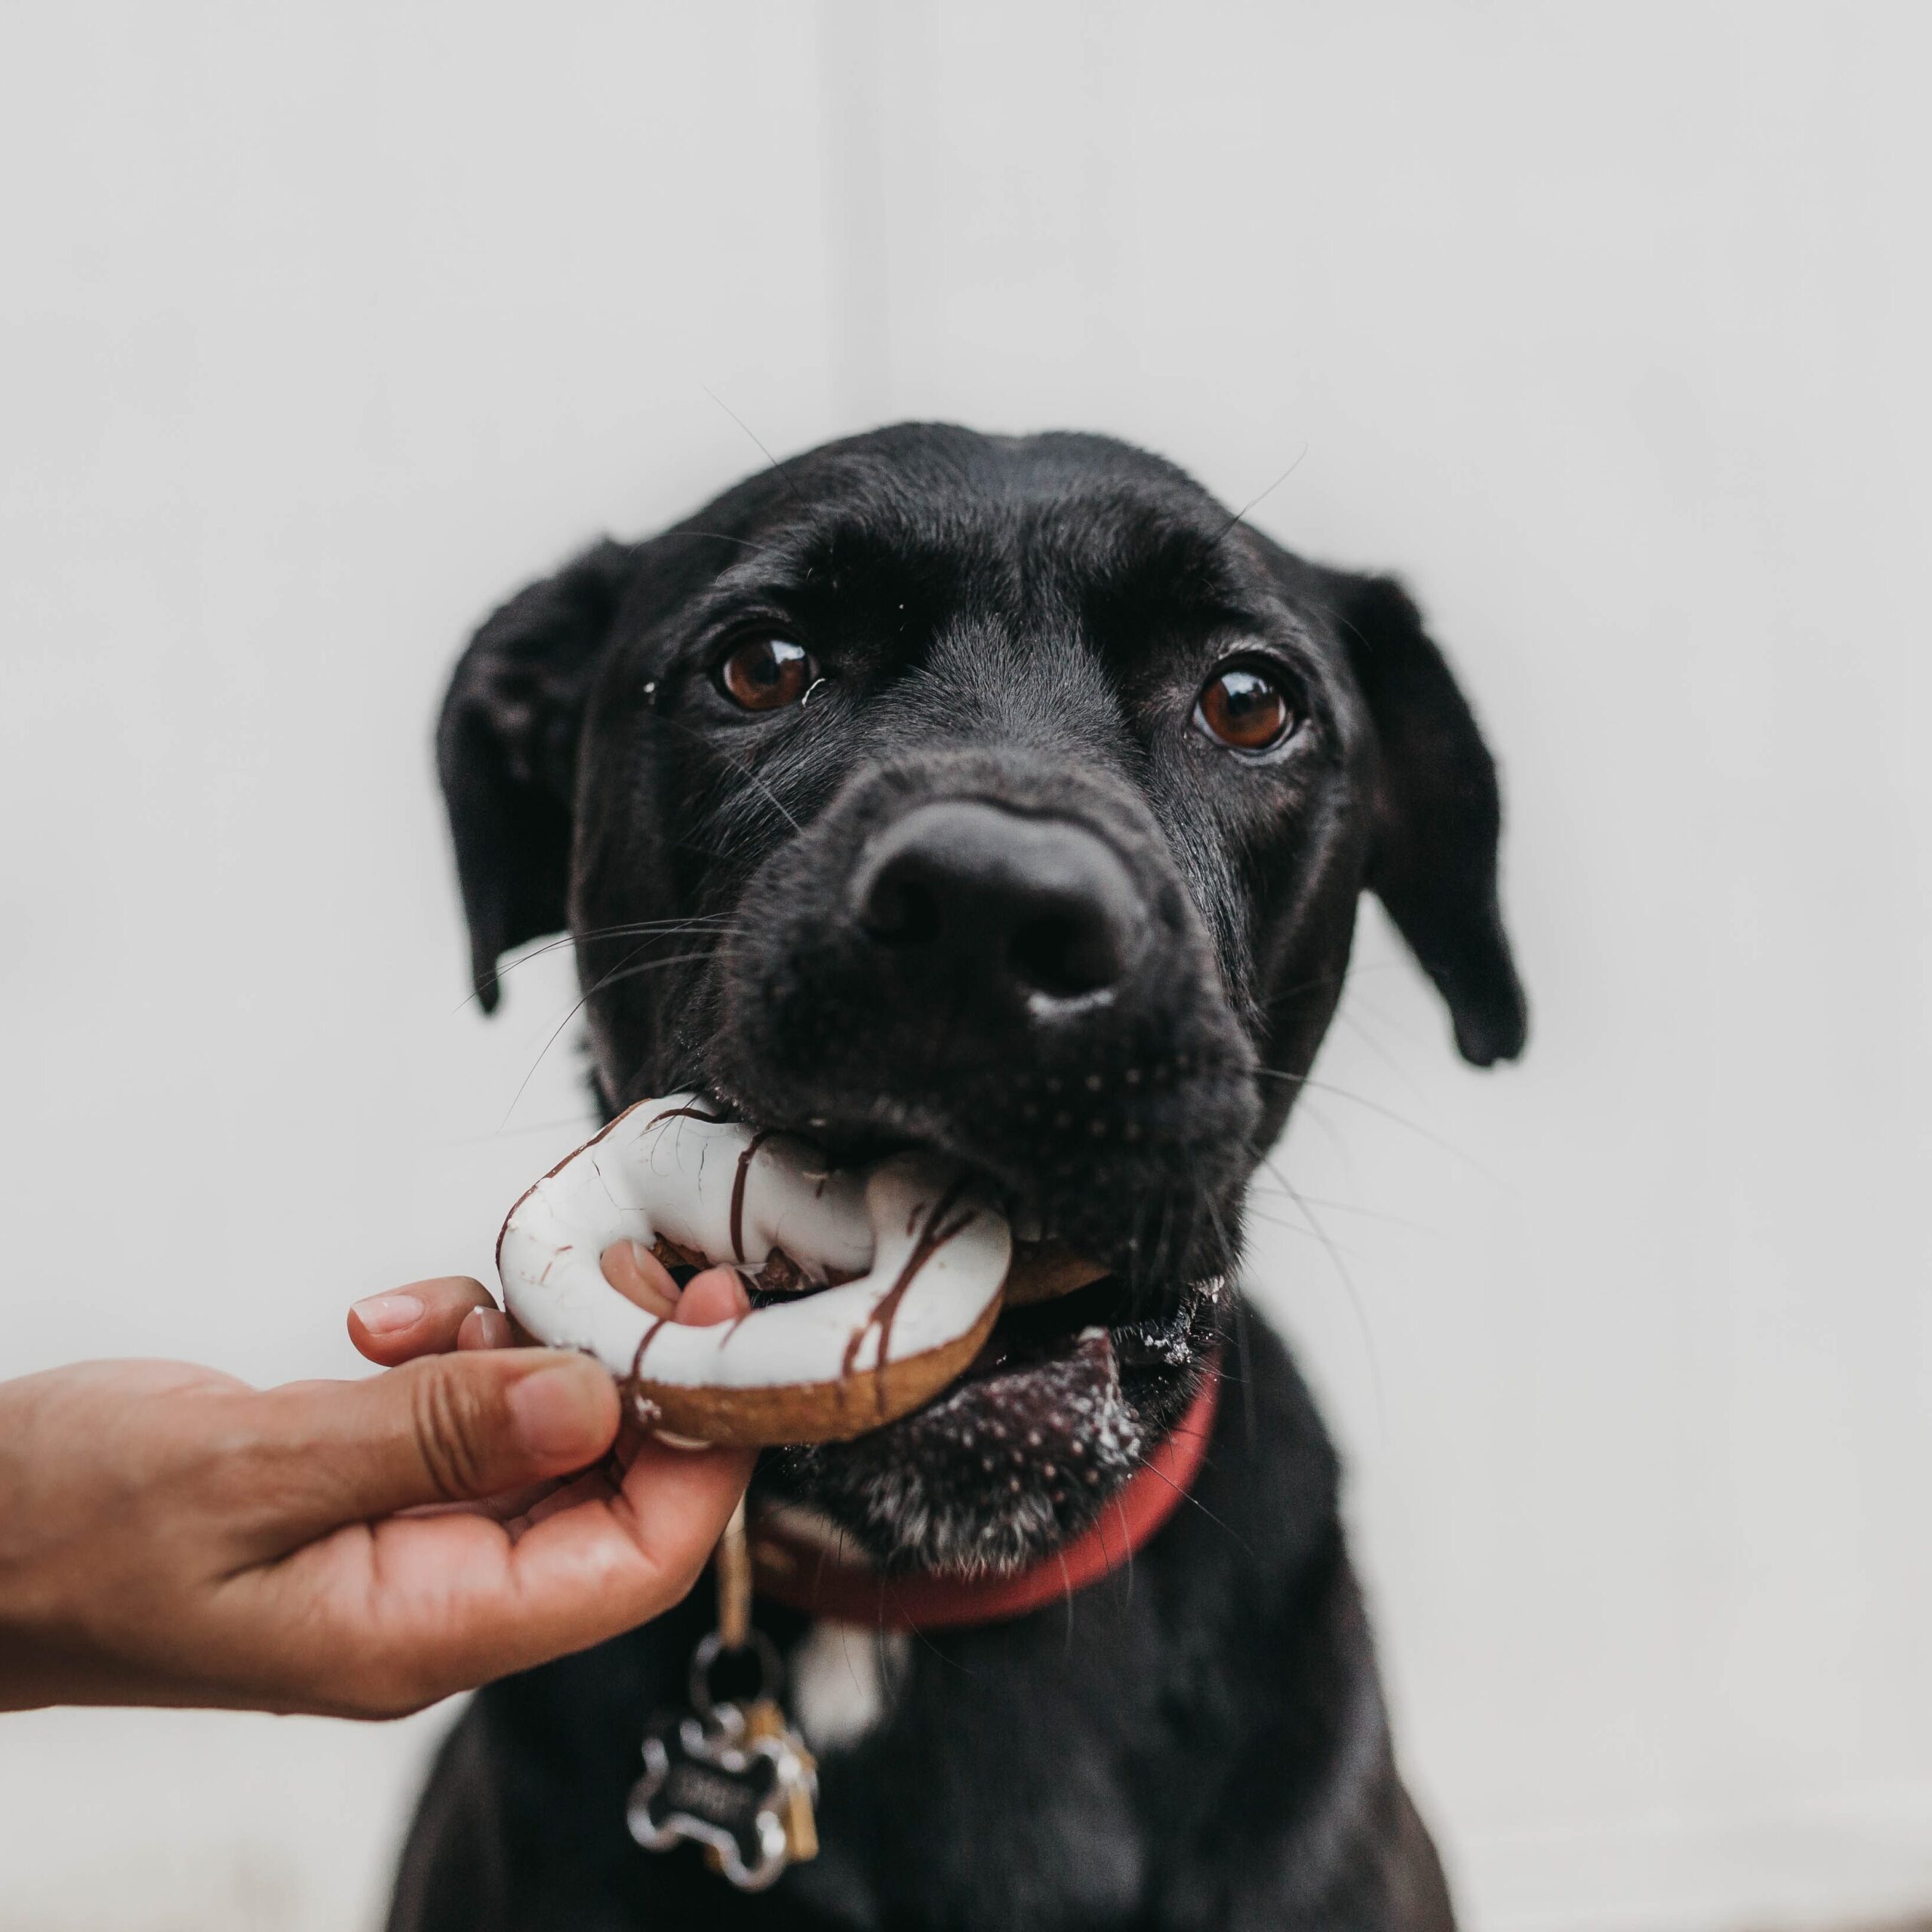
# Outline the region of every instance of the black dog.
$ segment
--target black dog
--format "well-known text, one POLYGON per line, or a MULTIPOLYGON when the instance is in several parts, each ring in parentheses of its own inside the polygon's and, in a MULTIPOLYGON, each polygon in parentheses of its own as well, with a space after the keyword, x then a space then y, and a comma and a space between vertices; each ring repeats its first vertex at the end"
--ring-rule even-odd
MULTIPOLYGON (((651 542, 601 545, 494 614, 462 660, 442 717, 440 758, 484 1003, 505 949, 566 924, 576 937, 601 1104, 698 1088, 749 1123, 796 1128, 851 1158, 917 1143, 970 1163, 1013 1205, 1114 1272, 1053 1323, 1036 1321, 926 1409, 851 1444, 768 1453, 761 1494, 817 1513, 889 1569, 964 1571, 1035 1560, 1082 1530, 1187 1407, 1233 1318, 1243 1190, 1283 1121, 1338 1000, 1361 890, 1376 891, 1449 1004, 1462 1053, 1484 1066, 1520 1050, 1525 1011, 1497 909, 1495 774, 1465 702, 1399 587, 1306 564, 1246 528, 1173 466, 1108 440, 1066 434, 1011 440, 921 425, 854 438, 771 469, 651 542), (977 1452, 995 1418, 1023 1451, 977 1452)), ((406 1855, 392 1925, 402 1932, 607 1932, 642 1926, 1447 1928, 1451 1914, 1435 1855, 1396 1776, 1368 1636, 1338 1524, 1334 1455, 1285 1352, 1258 1333, 1228 1358, 1234 1382, 1194 1497, 1126 1571, 1045 1612, 896 1646, 879 1700, 821 1755, 823 1855, 757 1897, 732 1894, 689 1851, 647 1856, 627 1836, 623 1810, 647 1718, 675 1697, 712 1606, 697 1600, 627 1638, 483 1692, 444 1749, 406 1855)), ((795 1614, 760 1610, 774 1639, 808 1663, 817 1638, 795 1614)))

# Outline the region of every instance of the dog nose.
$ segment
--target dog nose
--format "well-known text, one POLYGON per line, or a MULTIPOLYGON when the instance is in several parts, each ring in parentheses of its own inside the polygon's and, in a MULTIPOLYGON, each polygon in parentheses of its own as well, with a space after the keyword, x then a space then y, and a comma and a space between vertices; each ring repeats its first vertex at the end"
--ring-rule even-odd
POLYGON ((946 983, 983 993, 1069 1000, 1102 992, 1127 977, 1146 946, 1149 920, 1146 903, 1124 863, 1106 841, 1067 818, 1026 816, 980 800, 946 800, 915 807, 873 841, 854 877, 854 899, 860 928, 907 974, 932 986, 946 983))

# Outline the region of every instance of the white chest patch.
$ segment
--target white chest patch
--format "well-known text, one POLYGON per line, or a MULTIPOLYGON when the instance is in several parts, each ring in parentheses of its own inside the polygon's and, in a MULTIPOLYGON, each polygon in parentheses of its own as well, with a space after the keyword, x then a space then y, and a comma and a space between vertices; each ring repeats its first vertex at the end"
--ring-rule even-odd
POLYGON ((789 1660, 791 1712, 814 1751, 824 1752, 848 1747, 874 1730, 886 1715, 904 1671, 909 1644, 907 1634, 821 1619, 811 1626, 789 1660))

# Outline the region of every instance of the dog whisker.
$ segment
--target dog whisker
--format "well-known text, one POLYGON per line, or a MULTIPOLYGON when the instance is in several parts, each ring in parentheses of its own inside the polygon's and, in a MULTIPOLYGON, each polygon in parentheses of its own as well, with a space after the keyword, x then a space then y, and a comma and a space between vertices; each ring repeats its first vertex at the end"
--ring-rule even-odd
POLYGON ((1271 1010, 1304 994, 1346 981, 1351 983, 1365 977, 1396 971, 1404 962, 1390 958, 1362 964, 1350 964, 1334 972, 1316 976, 1275 991, 1264 1004, 1264 1010, 1271 1010))
POLYGON ((1275 492, 1293 475, 1308 453, 1309 445, 1305 441, 1301 449, 1290 465, 1265 489, 1229 518, 1214 540, 1214 546, 1217 548, 1236 525, 1242 522, 1248 514, 1275 492))
POLYGON ((715 948, 703 952, 678 955, 660 959, 646 961, 614 973, 600 982, 596 991, 669 968, 709 961, 717 957, 715 948))
POLYGON ((705 539, 731 543, 759 554, 780 555, 784 554, 775 546, 763 544, 728 533, 687 526, 681 526, 664 533, 668 537, 705 539))
MULTIPOLYGON (((1380 1005, 1372 1004, 1365 995, 1365 989, 1355 984, 1352 980, 1342 1004, 1346 1005, 1357 1025, 1366 1026, 1371 1020, 1383 1034, 1393 1035, 1403 1046, 1422 1053, 1432 1053, 1436 1045, 1434 1035, 1426 1035, 1393 1017, 1380 1005)), ((1398 961, 1378 962, 1381 970, 1392 970, 1398 961)))
MULTIPOLYGON (((1142 1454, 1134 1458, 1139 1468, 1152 1474, 1174 1492, 1181 1501, 1192 1506, 1232 1540, 1246 1555, 1254 1555, 1252 1546, 1223 1518, 1208 1507, 1191 1489, 1182 1487, 1149 1457, 1142 1454)), ((1213 1462, 1204 1458, 1202 1467, 1212 1469, 1213 1462)))
POLYGON ((1255 1453, 1259 1442, 1258 1426, 1255 1412, 1251 1359, 1251 1347, 1249 1325, 1252 1318, 1246 1295, 1238 1287, 1232 1298, 1235 1332, 1235 1344, 1241 1369, 1239 1383, 1241 1391, 1245 1445, 1251 1456, 1255 1453))
MULTIPOLYGON (((1240 1381, 1244 1440, 1251 1453, 1257 1448, 1259 1438, 1251 1383, 1247 1371, 1248 1351, 1247 1322, 1249 1317, 1245 1294, 1237 1281, 1230 1297, 1233 1304, 1236 1349, 1243 1367, 1240 1381)), ((1227 1257, 1230 1272, 1235 1269, 1239 1247, 1212 1194, 1200 1189, 1198 1161, 1195 1164, 1196 1191, 1201 1194, 1227 1257)))
POLYGON ((1411 1073, 1345 1004, 1337 1008, 1337 1019, 1349 1028, 1403 1085, 1418 1103, 1426 1106, 1429 1104, 1428 1097, 1411 1073))
MULTIPOLYGON (((756 771, 748 766, 732 766, 728 768, 758 789, 768 799, 795 833, 803 829, 798 821, 771 787, 756 771)), ((657 721, 683 733, 700 743, 709 746, 710 741, 681 721, 660 715, 657 721)), ((718 781, 721 783, 723 774, 721 771, 718 781)))
MULTIPOLYGON (((1347 1214, 1429 1235, 1446 1238, 1450 1231, 1441 1226, 1392 1214, 1358 1203, 1305 1195, 1300 1197, 1307 1204, 1331 1212, 1347 1214)), ((1264 1195, 1281 1192, 1279 1180, 1258 1178, 1250 1183, 1251 1190, 1261 1192, 1264 1195)))
POLYGON ((752 442, 764 457, 770 469, 777 475, 795 497, 801 503, 804 500, 791 475, 746 422, 706 385, 699 384, 709 398, 728 415, 752 442))
POLYGON ((1265 1226, 1311 1241, 1322 1247, 1331 1255, 1345 1255, 1357 1262, 1366 1259, 1358 1252, 1329 1241, 1311 1227, 1271 1216, 1251 1205, 1246 1211, 1250 1217, 1265 1226))
MULTIPOLYGON (((672 935, 704 928, 728 934, 736 928, 736 922, 728 915, 697 915, 675 920, 632 921, 565 934, 531 949, 507 965, 497 967, 488 977, 486 983, 497 986, 512 971, 554 951, 613 937, 632 937, 647 934, 672 935)), ((481 987, 475 989, 451 1011, 459 1011, 481 997, 481 987)))
POLYGON ((1295 1085, 1300 1091, 1312 1091, 1351 1102, 1409 1131, 1459 1159, 1505 1192, 1515 1192, 1508 1182, 1463 1148, 1395 1109, 1349 1089, 1304 1075, 1297 1075, 1267 1068, 1254 1069, 1257 1078, 1275 1079, 1295 1085))
POLYGON ((517 1090, 503 1117, 503 1125, 506 1125, 516 1106, 552 1048, 592 998, 623 977, 631 977, 641 973, 693 962, 715 956, 715 952, 675 955, 669 958, 645 962, 628 973, 623 970, 648 946, 645 946, 634 949, 625 958, 582 993, 551 1033, 517 1090))
POLYGON ((1303 1216, 1328 1253, 1331 1262, 1345 1290, 1365 1352, 1374 1404, 1378 1434, 1386 1439, 1388 1425, 1384 1385, 1371 1327, 1357 1286, 1343 1257, 1342 1251, 1330 1237, 1321 1220, 1271 1159, 1263 1163, 1303 1216))

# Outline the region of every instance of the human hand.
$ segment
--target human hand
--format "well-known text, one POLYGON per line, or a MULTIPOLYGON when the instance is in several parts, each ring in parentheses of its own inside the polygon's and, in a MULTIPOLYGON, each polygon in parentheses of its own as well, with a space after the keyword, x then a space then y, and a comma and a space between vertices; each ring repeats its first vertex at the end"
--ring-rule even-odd
MULTIPOLYGON (((621 1472, 576 1475, 609 1455, 619 1435, 620 1401, 609 1375, 586 1357, 507 1346, 508 1326, 478 1283, 442 1279, 360 1303, 350 1331, 365 1354, 401 1365, 363 1381, 301 1383, 262 1392, 213 1371, 164 1362, 89 1362, 0 1384, 0 1709, 64 1702, 216 1705, 388 1717, 617 1634, 670 1607, 696 1580, 749 1475, 749 1453, 681 1451, 650 1439, 626 1443, 621 1472)), ((714 1281, 677 1308, 678 1320, 716 1319, 735 1312, 734 1286, 714 1281)))

